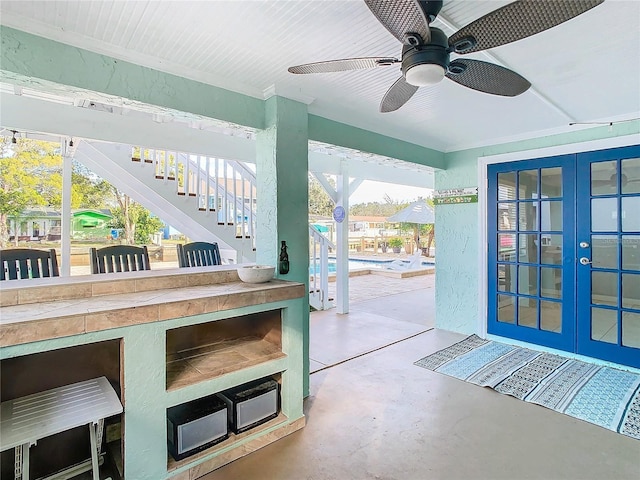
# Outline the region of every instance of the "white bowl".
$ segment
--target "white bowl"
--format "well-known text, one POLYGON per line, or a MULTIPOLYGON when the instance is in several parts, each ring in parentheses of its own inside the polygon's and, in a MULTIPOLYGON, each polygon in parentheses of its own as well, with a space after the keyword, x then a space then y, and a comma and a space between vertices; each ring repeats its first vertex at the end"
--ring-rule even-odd
POLYGON ((247 266, 241 266, 237 268, 239 278, 244 282, 249 283, 263 283, 272 279, 275 271, 275 267, 266 265, 249 265, 247 266))

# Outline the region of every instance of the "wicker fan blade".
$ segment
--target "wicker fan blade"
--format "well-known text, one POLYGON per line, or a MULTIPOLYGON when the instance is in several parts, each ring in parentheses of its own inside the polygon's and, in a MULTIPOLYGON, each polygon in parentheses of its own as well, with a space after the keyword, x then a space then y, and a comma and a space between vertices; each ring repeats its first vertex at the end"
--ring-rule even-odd
POLYGON ((319 62, 289 67, 288 72, 296 74, 327 73, 372 68, 391 65, 400 62, 398 59, 386 57, 365 57, 363 58, 356 58, 337 60, 319 62))
POLYGON ((458 53, 469 53, 484 50, 513 42, 544 31, 573 18, 602 3, 605 0, 520 0, 500 8, 474 21, 461 29, 449 38, 449 45, 458 53))
POLYGON ((506 68, 490 63, 476 60, 466 59, 456 59, 450 63, 449 71, 446 73, 446 77, 462 85, 475 90, 495 95, 513 97, 523 93, 532 85, 527 80, 518 74, 506 68), (451 73, 457 70, 462 70, 461 73, 451 73))
POLYGON ((419 34, 424 42, 428 43, 431 37, 428 22, 422 9, 417 1, 413 0, 365 0, 366 5, 387 30, 402 43, 406 42, 405 33, 415 33, 419 34))
POLYGON ((406 83, 404 77, 400 77, 389 89, 385 94, 380 105, 380 113, 386 113, 391 112, 396 110, 403 106, 415 93, 419 87, 406 83))

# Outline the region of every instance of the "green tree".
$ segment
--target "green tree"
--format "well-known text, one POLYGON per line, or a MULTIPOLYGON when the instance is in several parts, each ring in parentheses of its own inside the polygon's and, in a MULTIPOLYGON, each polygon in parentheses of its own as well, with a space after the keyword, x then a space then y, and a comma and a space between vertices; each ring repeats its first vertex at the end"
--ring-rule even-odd
MULTIPOLYGON (((309 201, 309 214, 325 216, 331 217, 334 208, 334 204, 330 197, 316 178, 310 173, 308 177, 309 201)), ((335 182, 333 178, 328 178, 328 182, 335 188, 335 182)))
POLYGON ((74 160, 73 164, 72 179, 72 184, 71 207, 75 209, 80 208, 89 208, 98 209, 111 207, 115 205, 114 193, 109 183, 96 175, 86 167, 80 163, 74 160))
POLYGON ((149 243, 151 235, 159 231, 164 225, 162 221, 156 217, 152 216, 151 212, 140 204, 135 202, 127 195, 113 188, 119 206, 112 211, 113 219, 112 227, 122 229, 125 243, 132 245, 149 243))
MULTIPOLYGON (((9 224, 12 219, 18 226, 26 208, 39 206, 52 207, 59 207, 61 200, 62 170, 62 159, 55 145, 50 143, 31 139, 18 139, 17 143, 11 143, 11 139, 7 137, 2 137, 0 157, 0 246, 6 246, 9 235, 9 224)), ((16 231, 16 244, 18 236, 16 231)))

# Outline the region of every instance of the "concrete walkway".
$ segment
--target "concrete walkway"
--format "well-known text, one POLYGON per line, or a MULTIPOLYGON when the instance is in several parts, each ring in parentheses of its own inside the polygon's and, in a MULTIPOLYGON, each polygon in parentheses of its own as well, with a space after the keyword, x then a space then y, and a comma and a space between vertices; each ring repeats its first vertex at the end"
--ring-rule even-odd
POLYGON ((435 326, 435 274, 430 274, 407 278, 393 278, 377 275, 364 275, 350 278, 350 310, 348 314, 340 314, 334 309, 310 313, 310 369, 312 373, 385 347, 427 331, 435 326))

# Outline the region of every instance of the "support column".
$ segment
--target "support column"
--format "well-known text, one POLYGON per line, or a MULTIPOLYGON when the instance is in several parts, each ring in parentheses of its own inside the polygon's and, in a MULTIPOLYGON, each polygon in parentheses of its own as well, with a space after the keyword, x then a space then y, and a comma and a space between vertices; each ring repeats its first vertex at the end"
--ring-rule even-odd
POLYGON ((72 157, 70 156, 69 147, 66 140, 62 140, 61 149, 63 153, 63 174, 62 197, 61 232, 61 259, 60 272, 61 276, 70 276, 70 272, 71 216, 71 201, 72 179, 72 157))
MULTIPOLYGON (((265 101, 265 129, 258 132, 256 153, 257 208, 256 254, 257 264, 276 265, 276 276, 281 279, 304 283, 307 293, 309 286, 309 240, 308 217, 308 118, 306 105, 289 99, 274 96, 265 101), (277 268, 281 241, 287 242, 290 265, 289 274, 280 275, 277 268)), ((302 322, 303 352, 304 378, 304 391, 306 397, 309 393, 309 319, 308 296, 305 296, 305 305, 302 322)))
POLYGON ((349 188, 349 180, 347 162, 342 159, 340 167, 340 173, 337 177, 337 191, 336 205, 344 208, 345 212, 344 221, 337 223, 336 262, 336 308, 338 313, 343 314, 349 313, 349 270, 348 266, 349 234, 349 197, 350 193, 349 188))

